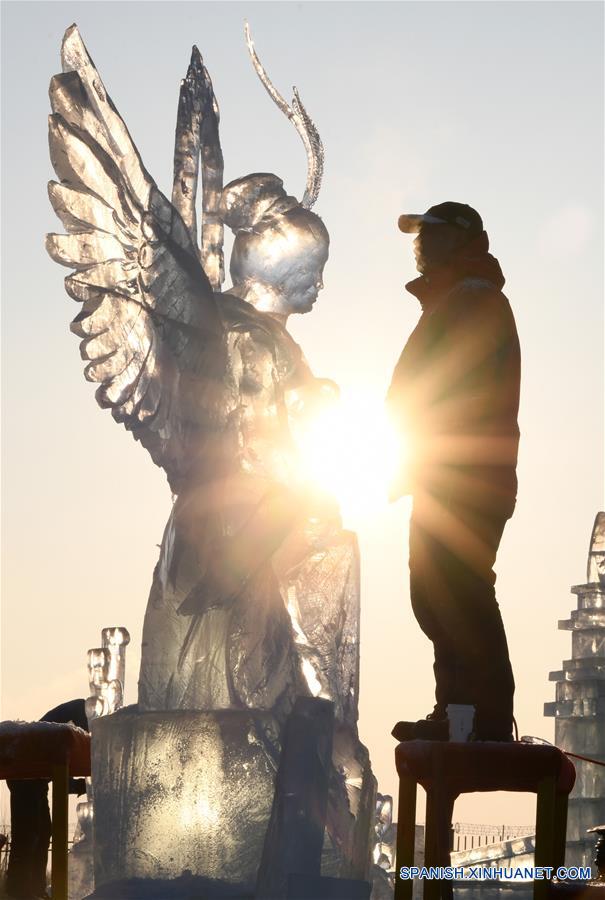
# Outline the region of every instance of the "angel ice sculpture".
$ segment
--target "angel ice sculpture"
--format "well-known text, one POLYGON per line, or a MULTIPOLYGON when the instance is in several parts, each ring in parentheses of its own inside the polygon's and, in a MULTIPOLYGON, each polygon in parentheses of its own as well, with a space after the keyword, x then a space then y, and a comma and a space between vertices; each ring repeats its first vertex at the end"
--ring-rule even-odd
POLYGON ((374 784, 365 750, 357 738, 359 587, 356 536, 341 530, 337 508, 302 481, 295 434, 317 406, 334 395, 335 385, 313 376, 299 348, 284 327, 290 313, 310 311, 321 287, 330 238, 322 220, 309 210, 319 191, 323 158, 320 139, 296 93, 292 109, 276 93, 249 42, 255 66, 268 91, 298 127, 309 153, 307 188, 302 203, 287 195, 278 176, 260 173, 235 180, 223 188, 218 109, 208 74, 196 48, 180 93, 172 203, 157 189, 74 26, 65 33, 62 49, 63 72, 51 80, 50 154, 59 182, 49 183, 50 201, 69 234, 47 236, 47 250, 55 260, 77 271, 65 278, 66 291, 83 306, 70 327, 80 338, 86 378, 101 384, 95 396, 165 470, 175 499, 163 539, 144 622, 138 712, 238 710, 270 711, 277 725, 268 752, 278 753, 279 730, 298 695, 322 696, 334 701, 338 734, 333 749, 340 780, 333 789, 332 844, 350 860, 356 852, 360 872, 369 860, 369 848, 359 836, 358 812, 368 809, 360 830, 370 830, 374 784), (231 260, 232 290, 221 295, 223 224, 236 234, 231 260), (201 249, 197 247, 196 200, 200 155, 203 163, 201 249))

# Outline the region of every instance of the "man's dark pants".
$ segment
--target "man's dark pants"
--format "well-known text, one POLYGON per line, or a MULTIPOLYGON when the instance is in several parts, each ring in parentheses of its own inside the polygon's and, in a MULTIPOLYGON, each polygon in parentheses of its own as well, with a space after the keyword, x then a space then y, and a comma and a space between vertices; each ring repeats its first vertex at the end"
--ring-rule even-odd
POLYGON ((512 728, 514 682, 503 623, 495 594, 494 563, 506 521, 512 514, 516 502, 509 486, 516 481, 513 470, 491 485, 482 477, 486 473, 467 471, 461 476, 459 472, 438 480, 438 484, 416 492, 410 526, 410 591, 413 610, 420 627, 433 643, 435 657, 436 701, 442 713, 450 702, 476 705, 476 734, 481 739, 506 739, 512 728))
POLYGON ((10 897, 40 897, 46 893, 46 875, 48 851, 51 837, 51 821, 48 802, 48 782, 44 780, 12 780, 7 782, 10 792, 11 824, 11 847, 6 879, 6 890, 10 897))

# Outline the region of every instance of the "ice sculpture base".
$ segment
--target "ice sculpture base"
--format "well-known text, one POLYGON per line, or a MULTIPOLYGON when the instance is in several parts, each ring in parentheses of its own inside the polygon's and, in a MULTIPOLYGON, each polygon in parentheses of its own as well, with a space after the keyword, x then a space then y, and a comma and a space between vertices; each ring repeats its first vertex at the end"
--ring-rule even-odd
POLYGON ((325 900, 370 900, 371 886, 369 882, 359 880, 312 876, 299 874, 291 874, 288 879, 287 900, 325 900))
POLYGON ((92 892, 94 888, 93 853, 92 840, 86 837, 74 843, 69 852, 68 863, 68 900, 81 900, 92 892))
POLYGON ((95 806, 95 896, 103 897, 103 885, 135 879, 168 883, 174 880, 174 896, 179 896, 178 878, 191 897, 192 877, 215 883, 220 896, 252 894, 272 804, 277 763, 274 755, 278 740, 278 723, 270 713, 233 710, 139 712, 137 707, 127 707, 112 715, 94 720, 92 727, 92 766, 95 806))
POLYGON ((244 887, 216 880, 184 875, 175 879, 127 879, 105 884, 82 900, 255 900, 254 895, 244 887))

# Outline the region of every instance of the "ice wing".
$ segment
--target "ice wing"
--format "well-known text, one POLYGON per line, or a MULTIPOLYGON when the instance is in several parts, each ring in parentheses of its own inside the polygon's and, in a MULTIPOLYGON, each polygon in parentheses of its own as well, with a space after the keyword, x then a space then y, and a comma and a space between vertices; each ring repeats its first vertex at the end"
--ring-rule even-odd
POLYGON ((181 83, 175 139, 174 170, 172 203, 179 211, 191 235, 193 242, 197 244, 196 202, 201 158, 201 179, 202 193, 201 238, 200 260, 214 291, 220 291, 224 278, 223 239, 223 225, 219 212, 220 202, 223 185, 223 159, 219 135, 219 110, 211 79, 198 48, 194 45, 186 77, 181 83))
POLYGON ((212 291, 184 221, 149 175, 121 117, 111 101, 74 24, 66 32, 62 47, 63 73, 52 77, 50 88, 51 107, 49 137, 51 161, 60 181, 49 182, 50 201, 68 233, 47 235, 47 249, 52 258, 75 271, 65 279, 66 291, 83 306, 70 327, 81 339, 81 354, 86 361, 85 378, 100 384, 96 396, 100 406, 110 408, 115 420, 124 424, 148 448, 155 462, 166 469, 172 484, 183 475, 188 434, 204 425, 204 416, 212 416, 212 399, 204 396, 205 386, 213 390, 219 375, 223 329, 212 291), (184 394, 191 407, 192 372, 201 391, 195 391, 196 410, 184 407, 184 394))

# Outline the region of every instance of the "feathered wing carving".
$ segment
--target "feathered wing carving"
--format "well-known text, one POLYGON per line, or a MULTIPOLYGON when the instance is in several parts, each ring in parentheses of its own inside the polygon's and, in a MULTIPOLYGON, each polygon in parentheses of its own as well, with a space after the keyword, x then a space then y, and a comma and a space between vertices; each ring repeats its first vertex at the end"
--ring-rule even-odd
POLYGON ((201 158, 202 207, 199 257, 205 272, 214 290, 219 292, 224 278, 223 239, 223 225, 219 212, 220 202, 223 185, 223 158, 219 135, 219 110, 211 79, 198 48, 194 45, 186 77, 181 81, 175 139, 174 169, 172 203, 180 213, 191 235, 193 242, 197 244, 196 201, 201 158))
POLYGON ((65 34, 61 50, 63 73, 53 77, 50 86, 52 113, 49 120, 50 158, 60 182, 49 182, 50 201, 68 233, 47 235, 47 250, 54 260, 76 270, 64 280, 68 294, 83 305, 71 325, 72 331, 82 338, 80 355, 88 361, 84 377, 99 384, 96 400, 141 441, 157 464, 165 468, 174 490, 187 474, 191 439, 218 415, 217 391, 223 373, 223 327, 212 291, 185 223, 148 174, 124 123, 106 91, 75 24, 65 34))

